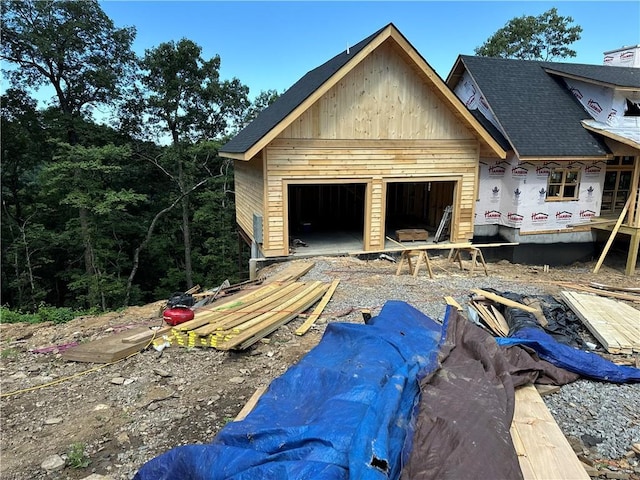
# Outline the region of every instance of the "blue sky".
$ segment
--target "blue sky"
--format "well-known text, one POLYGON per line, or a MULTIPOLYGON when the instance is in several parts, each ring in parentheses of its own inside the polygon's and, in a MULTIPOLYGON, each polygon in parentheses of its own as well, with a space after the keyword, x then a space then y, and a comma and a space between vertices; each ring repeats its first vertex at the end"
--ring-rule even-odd
POLYGON ((602 65, 603 52, 626 46, 640 44, 640 1, 563 1, 555 2, 533 1, 444 1, 410 1, 406 2, 360 1, 289 2, 158 1, 106 0, 99 3, 117 27, 134 26, 137 32, 134 48, 139 54, 163 42, 188 38, 202 47, 205 59, 219 54, 221 58, 221 76, 225 79, 236 77, 249 87, 252 98, 262 90, 275 89, 282 92, 308 71, 330 59, 348 46, 353 45, 389 23, 394 23, 441 77, 446 78, 458 54, 470 54, 491 35, 513 18, 524 15, 538 15, 555 6, 560 16, 573 16, 574 23, 583 27, 582 38, 572 46, 577 52, 577 57, 565 61, 602 65))

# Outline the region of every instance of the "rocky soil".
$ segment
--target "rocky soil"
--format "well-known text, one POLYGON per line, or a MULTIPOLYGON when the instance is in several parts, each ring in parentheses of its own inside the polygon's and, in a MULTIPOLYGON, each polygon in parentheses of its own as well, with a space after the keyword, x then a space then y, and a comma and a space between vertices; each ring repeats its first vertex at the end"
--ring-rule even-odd
MULTIPOLYGON (((82 317, 62 325, 0 324, 1 434, 0 478, 5 479, 130 479, 144 462, 178 445, 209 442, 226 423, 231 422, 258 387, 267 385, 318 343, 328 322, 362 322, 361 309, 370 309, 374 316, 388 299, 405 300, 433 318, 442 319, 445 309, 443 295, 453 296, 464 307, 472 288, 492 288, 524 294, 558 294, 563 288, 557 282, 598 283, 628 287, 640 285, 640 276, 624 277, 622 265, 609 260, 596 276, 591 273, 593 263, 550 269, 499 262, 489 264, 489 277, 480 272, 462 272, 444 257, 433 258, 435 280, 422 273, 416 279, 406 274, 395 276, 396 265, 383 259, 367 260, 345 257, 314 259, 316 265, 303 279, 342 280, 323 316, 307 334, 297 337, 293 332, 304 321, 298 318, 244 352, 222 352, 211 349, 170 347, 159 353, 152 348, 110 365, 63 361, 60 351, 71 342, 96 340, 132 327, 161 325, 161 302, 94 317, 82 317)), ((640 384, 616 385, 580 380, 544 398, 557 421, 581 457, 592 469, 590 474, 604 478, 640 479, 639 453, 633 453, 632 444, 640 442, 640 384)), ((262 270, 263 276, 277 271, 287 264, 274 264, 262 270)), ((616 360, 637 365, 637 356, 617 356, 616 360)), ((591 343, 596 340, 581 332, 591 343)))

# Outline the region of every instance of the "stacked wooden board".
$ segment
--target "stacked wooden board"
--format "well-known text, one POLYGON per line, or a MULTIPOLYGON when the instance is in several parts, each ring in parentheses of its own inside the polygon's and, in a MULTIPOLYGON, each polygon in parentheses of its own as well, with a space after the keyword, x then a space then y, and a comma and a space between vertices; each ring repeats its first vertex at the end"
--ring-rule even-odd
POLYGON ((566 291, 562 291, 562 296, 569 307, 573 310, 583 323, 609 353, 615 353, 629 354, 640 351, 640 311, 620 301, 591 294, 566 291))
POLYGON ((244 349, 273 332, 308 309, 321 299, 330 286, 320 281, 304 282, 273 282, 231 301, 196 312, 194 319, 171 328, 169 332, 153 341, 157 345, 168 342, 173 345, 189 347, 211 347, 221 350, 244 349))
POLYGON ((302 335, 320 315, 335 290, 337 282, 331 285, 321 282, 297 282, 299 278, 313 268, 314 262, 295 262, 279 272, 264 279, 262 286, 247 283, 246 288, 224 300, 196 309, 193 320, 173 327, 165 325, 153 329, 145 326, 82 344, 67 350, 63 353, 63 359, 71 361, 106 363, 115 362, 147 348, 152 344, 158 347, 162 345, 176 345, 188 347, 205 346, 223 350, 244 349, 304 312, 324 296, 320 304, 299 330, 302 335))

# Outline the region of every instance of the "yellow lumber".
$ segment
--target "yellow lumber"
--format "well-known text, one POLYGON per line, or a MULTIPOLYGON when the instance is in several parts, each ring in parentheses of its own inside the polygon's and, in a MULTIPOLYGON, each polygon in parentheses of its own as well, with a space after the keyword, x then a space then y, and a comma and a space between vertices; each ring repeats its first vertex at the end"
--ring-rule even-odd
POLYGON ((320 302, 309 317, 307 319, 295 332, 296 335, 302 335, 308 331, 309 329, 321 315, 324 309, 332 297, 340 281, 339 279, 335 279, 332 283, 320 302))

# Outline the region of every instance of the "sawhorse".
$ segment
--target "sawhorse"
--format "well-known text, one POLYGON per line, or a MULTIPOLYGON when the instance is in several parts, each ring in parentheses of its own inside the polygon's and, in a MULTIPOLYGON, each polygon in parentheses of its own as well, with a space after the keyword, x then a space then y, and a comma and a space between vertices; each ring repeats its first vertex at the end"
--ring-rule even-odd
POLYGON ((396 276, 400 275, 404 263, 406 262, 409 268, 409 273, 416 277, 423 262, 426 264, 430 278, 433 279, 433 274, 428 255, 425 250, 403 250, 400 259, 396 273, 396 276), (413 257, 417 257, 415 267, 412 262, 412 261, 413 257))
POLYGON ((460 266, 460 270, 464 270, 462 263, 461 253, 464 251, 470 254, 471 258, 471 267, 469 273, 473 274, 475 268, 478 264, 478 256, 484 269, 485 275, 488 276, 488 272, 486 264, 482 253, 480 248, 474 247, 465 247, 463 248, 455 248, 450 251, 449 256, 449 260, 453 262, 458 261, 460 266))

